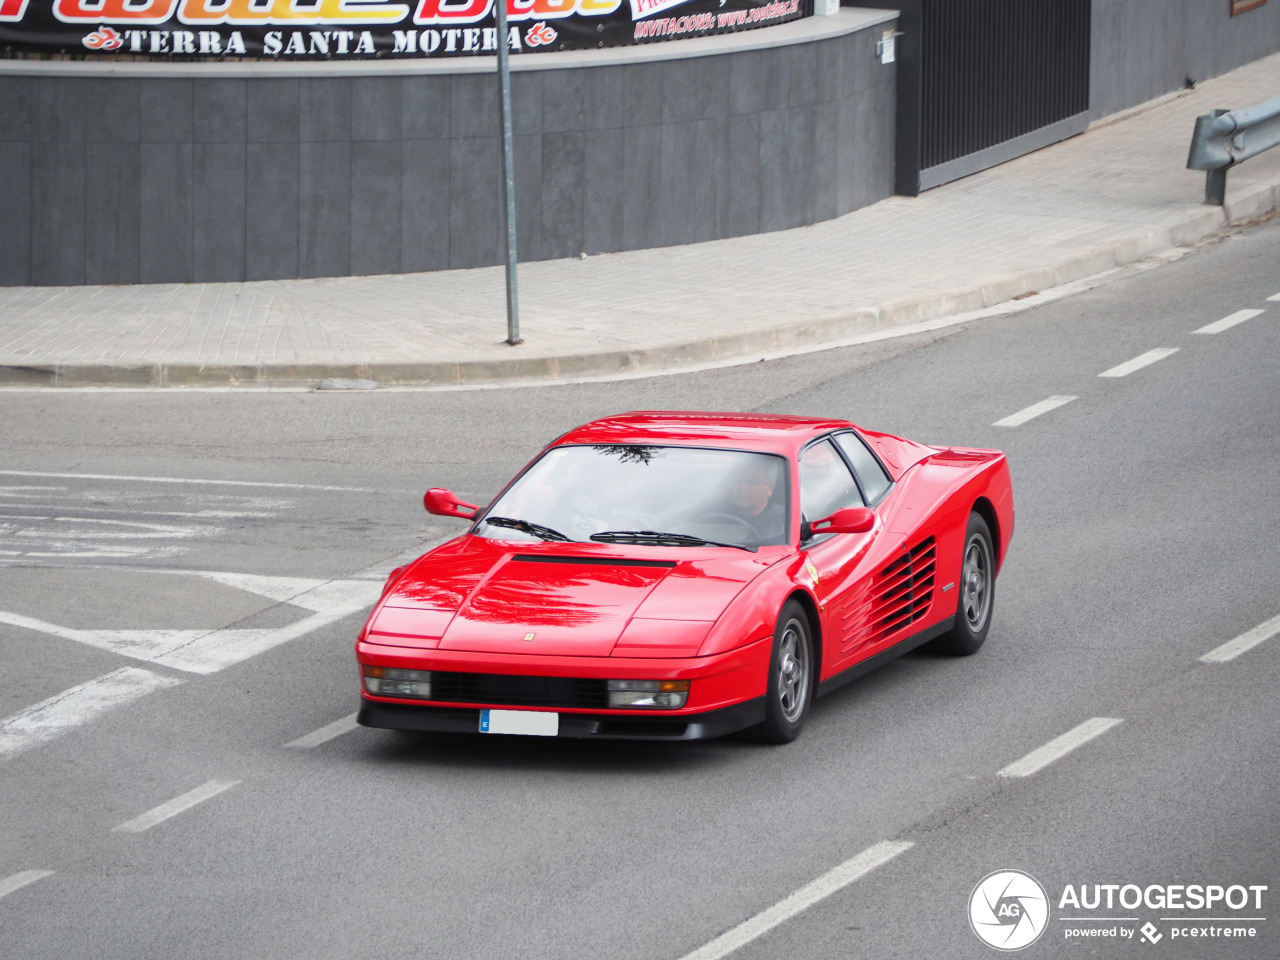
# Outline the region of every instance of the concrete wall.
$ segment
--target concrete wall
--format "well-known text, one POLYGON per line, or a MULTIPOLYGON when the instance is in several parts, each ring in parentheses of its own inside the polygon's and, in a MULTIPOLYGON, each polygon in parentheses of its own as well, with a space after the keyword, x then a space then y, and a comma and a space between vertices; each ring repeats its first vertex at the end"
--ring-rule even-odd
MULTIPOLYGON (((1092 0, 1091 115, 1096 119, 1183 87, 1187 76, 1199 82, 1280 50, 1280 0, 1272 0, 1260 7, 1231 18, 1229 0, 1092 0)), ((1247 104, 1222 104, 1229 109, 1247 104)))
MULTIPOLYGON (((83 75, 84 64, 49 65, 65 75, 0 74, 0 283, 43 285, 247 280, 410 272, 500 263, 496 80, 492 74, 404 71, 390 76, 274 76, 271 64, 255 64, 253 75, 138 75, 83 75)), ((530 260, 694 242, 793 227, 831 218, 888 196, 893 188, 894 69, 876 60, 874 37, 894 20, 845 11, 827 21, 860 16, 865 26, 817 39, 695 56, 648 60, 595 66, 584 56, 562 69, 521 69, 513 74, 520 258, 530 260)), ((698 40, 661 44, 675 54, 698 40)))

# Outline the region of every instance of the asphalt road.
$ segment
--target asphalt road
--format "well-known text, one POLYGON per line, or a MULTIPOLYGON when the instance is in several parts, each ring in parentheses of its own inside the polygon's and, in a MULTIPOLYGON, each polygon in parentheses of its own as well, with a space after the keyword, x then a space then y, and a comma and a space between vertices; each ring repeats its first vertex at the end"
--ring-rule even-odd
POLYGON ((604 384, 470 392, 246 393, 3 392, 0 402, 0 956, 6 958, 450 958, 977 958, 997 955, 969 929, 969 894, 989 873, 1014 868, 1037 878, 1049 901, 1047 928, 1025 957, 1280 957, 1280 635, 1209 663, 1199 658, 1280 615, 1280 300, 1280 222, 1239 233, 1179 260, 1040 307, 899 340, 701 373, 604 384), (987 646, 968 660, 912 654, 818 702, 803 737, 782 749, 730 740, 674 745, 415 735, 349 728, 357 696, 351 642, 387 568, 457 528, 421 512, 422 489, 438 485, 483 502, 546 441, 576 423, 625 409, 736 409, 837 416, 927 442, 998 447, 1009 453, 1019 514, 987 646), (1152 886, 1261 887, 1246 906, 1073 908, 1064 892, 1132 885, 1150 899, 1152 886), (994 425, 1051 397, 1074 398, 1014 426, 994 425), (1098 376, 1158 348, 1177 350, 1123 375, 1098 376), (1075 731, 1075 742, 1048 759, 1038 750, 1075 731))

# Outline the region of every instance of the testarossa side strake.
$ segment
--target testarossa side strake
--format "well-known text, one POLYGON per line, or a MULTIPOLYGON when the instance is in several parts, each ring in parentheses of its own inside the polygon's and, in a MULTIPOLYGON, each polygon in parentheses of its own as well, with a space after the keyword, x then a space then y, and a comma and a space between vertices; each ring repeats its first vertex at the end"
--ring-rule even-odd
POLYGON ((1013 532, 1014 512, 1008 465, 999 450, 931 447, 833 419, 724 413, 639 412, 582 425, 553 442, 485 508, 464 503, 446 489, 427 491, 428 511, 473 521, 468 531, 392 573, 356 644, 362 698, 358 721, 366 726, 431 731, 508 733, 590 738, 699 739, 744 730, 767 742, 787 742, 800 734, 813 698, 925 642, 957 656, 977 652, 990 629, 996 580, 1013 532))

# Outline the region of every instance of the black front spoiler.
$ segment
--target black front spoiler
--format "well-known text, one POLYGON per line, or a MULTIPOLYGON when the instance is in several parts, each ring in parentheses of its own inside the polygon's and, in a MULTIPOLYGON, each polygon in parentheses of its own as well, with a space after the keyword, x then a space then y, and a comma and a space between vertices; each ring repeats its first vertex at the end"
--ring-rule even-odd
MULTIPOLYGON (((606 714, 559 713, 559 738, 596 739, 665 740, 679 741, 715 738, 757 725, 765 719, 764 697, 760 697, 729 707, 704 713, 678 716, 645 716, 606 714)), ((480 709, 381 703, 362 699, 356 722, 369 727, 430 732, 479 733, 480 709)))

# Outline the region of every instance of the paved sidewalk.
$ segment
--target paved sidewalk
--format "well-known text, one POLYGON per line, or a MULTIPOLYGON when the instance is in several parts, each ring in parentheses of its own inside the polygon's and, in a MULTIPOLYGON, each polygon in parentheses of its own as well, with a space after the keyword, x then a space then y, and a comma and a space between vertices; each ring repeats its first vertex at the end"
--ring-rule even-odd
POLYGON ((692 245, 520 265, 521 346, 506 346, 504 274, 500 267, 380 277, 209 284, 0 288, 0 385, 313 386, 326 377, 442 385, 605 377, 800 350, 992 305, 1211 237, 1229 226, 1269 214, 1280 205, 1280 148, 1231 170, 1225 209, 1202 204, 1204 174, 1184 169, 1195 116, 1219 107, 1240 109, 1280 93, 1279 54, 1099 123, 1079 137, 912 198, 894 197, 827 223, 788 231, 692 245))

